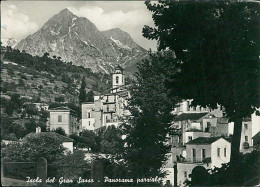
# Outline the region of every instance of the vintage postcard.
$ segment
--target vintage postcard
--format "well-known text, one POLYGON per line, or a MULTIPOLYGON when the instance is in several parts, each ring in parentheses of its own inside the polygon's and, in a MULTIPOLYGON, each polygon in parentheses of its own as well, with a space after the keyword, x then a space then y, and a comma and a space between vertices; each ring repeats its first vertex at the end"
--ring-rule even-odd
POLYGON ((260 3, 256 1, 166 1, 1 1, 1 186, 162 186, 260 186, 260 152, 259 145, 260 118, 259 114, 260 102, 260 74, 259 70, 260 42, 260 3))

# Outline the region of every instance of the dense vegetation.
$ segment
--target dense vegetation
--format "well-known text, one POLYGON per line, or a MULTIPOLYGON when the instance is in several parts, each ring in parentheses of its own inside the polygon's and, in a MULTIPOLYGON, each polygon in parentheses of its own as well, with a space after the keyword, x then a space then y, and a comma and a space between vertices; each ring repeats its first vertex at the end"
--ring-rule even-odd
POLYGON ((241 138, 242 120, 250 115, 257 110, 260 106, 259 100, 260 96, 259 87, 259 58, 260 38, 259 36, 260 4, 256 2, 233 2, 215 1, 210 3, 194 2, 177 3, 173 1, 159 1, 159 3, 153 3, 146 1, 147 9, 151 11, 155 27, 145 26, 143 30, 143 36, 149 39, 154 39, 158 41, 158 50, 172 50, 175 54, 175 64, 179 71, 170 73, 168 78, 165 82, 166 86, 170 92, 171 97, 179 97, 183 99, 193 99, 192 106, 199 106, 216 108, 218 104, 225 108, 225 111, 230 120, 234 122, 234 133, 232 139, 230 171, 232 170, 231 185, 243 185, 241 167, 239 160, 239 147, 241 138))
POLYGON ((176 98, 169 98, 167 89, 163 83, 167 77, 168 73, 175 70, 172 59, 173 53, 156 53, 154 54, 150 53, 148 58, 142 63, 138 65, 138 72, 136 76, 136 82, 133 89, 131 91, 131 97, 129 101, 129 109, 132 115, 122 127, 126 136, 125 140, 127 145, 124 150, 121 156, 126 161, 124 166, 128 172, 128 176, 135 178, 154 177, 162 177, 166 174, 161 169, 167 159, 167 155, 170 151, 170 146, 166 144, 168 136, 172 132, 171 123, 174 117, 171 112, 179 100, 176 98), (167 64, 167 62, 173 65, 170 68, 167 64))
POLYGON ((44 103, 48 104, 50 109, 62 106, 66 106, 76 111, 80 119, 81 115, 81 108, 78 99, 81 81, 84 79, 85 83, 85 88, 84 90, 87 101, 93 101, 93 95, 101 92, 110 88, 110 75, 99 73, 93 73, 90 69, 73 65, 70 63, 63 62, 61 58, 54 56, 50 58, 47 52, 41 57, 31 55, 9 47, 1 47, 1 63, 2 67, 1 84, 1 91, 4 96, 1 97, 2 121, 2 135, 5 140, 16 140, 23 137, 30 132, 35 132, 35 127, 40 126, 42 131, 46 131, 46 124, 48 116, 48 112, 37 109, 33 103, 44 103))
POLYGON ((59 57, 54 56, 50 57, 48 53, 45 53, 42 57, 38 56, 33 56, 25 52, 21 52, 17 49, 13 49, 8 46, 5 48, 3 47, 2 51, 4 56, 4 60, 10 61, 26 67, 31 69, 27 71, 35 71, 37 77, 37 72, 41 72, 44 71, 55 76, 64 82, 72 85, 74 79, 79 80, 84 76, 93 80, 97 83, 93 87, 93 89, 100 92, 108 88, 103 84, 110 80, 110 76, 108 74, 98 73, 93 73, 90 68, 85 68, 82 66, 77 66, 72 64, 72 62, 65 62, 59 57))

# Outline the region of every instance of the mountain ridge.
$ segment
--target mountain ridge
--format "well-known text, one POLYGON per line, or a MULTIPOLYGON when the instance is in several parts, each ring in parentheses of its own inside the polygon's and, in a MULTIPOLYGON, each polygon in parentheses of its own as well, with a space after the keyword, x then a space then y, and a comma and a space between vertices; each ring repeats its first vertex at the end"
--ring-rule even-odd
POLYGON ((38 31, 22 40, 14 47, 20 51, 24 50, 32 55, 42 56, 46 51, 52 56, 60 56, 65 62, 71 62, 76 65, 90 68, 95 72, 100 72, 111 73, 116 65, 120 64, 123 67, 133 66, 137 62, 138 62, 147 55, 147 51, 137 44, 128 33, 118 28, 103 31, 99 31, 97 27, 91 21, 84 17, 79 17, 75 15, 67 9, 63 9, 57 14, 51 17, 38 31))

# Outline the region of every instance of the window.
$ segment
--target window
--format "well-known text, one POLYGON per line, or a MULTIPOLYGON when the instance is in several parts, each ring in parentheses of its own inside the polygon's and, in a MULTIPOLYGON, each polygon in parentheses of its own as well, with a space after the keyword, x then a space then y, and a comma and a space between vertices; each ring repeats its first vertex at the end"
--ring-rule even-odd
POLYGON ((248 136, 245 136, 245 141, 248 142, 248 136))
POLYGON ((109 105, 107 105, 107 112, 109 112, 109 105))
POLYGON ((192 153, 193 161, 197 160, 196 159, 196 149, 192 149, 192 153))
POLYGON ((90 120, 89 122, 89 127, 90 125, 90 120))
POLYGON ((87 113, 87 118, 90 118, 90 112, 87 113))
POLYGON ((202 149, 202 159, 203 161, 206 157, 206 150, 204 149, 202 149))
POLYGON ((225 147, 224 149, 224 155, 226 158, 226 153, 227 149, 225 147))
POLYGON ((184 177, 187 178, 187 172, 185 171, 184 173, 184 177))
POLYGON ((220 148, 217 148, 217 156, 220 156, 220 148))
POLYGON ((60 115, 58 115, 58 122, 62 122, 62 116, 60 115))
POLYGON ((192 136, 188 136, 188 141, 191 141, 192 140, 192 136))
POLYGON ((207 122, 207 128, 206 126, 205 132, 210 132, 211 124, 210 122, 207 122))
POLYGON ((116 84, 120 83, 119 82, 119 78, 120 77, 116 76, 116 84))
POLYGON ((176 142, 179 143, 180 143, 180 139, 178 135, 176 138, 176 142))
POLYGON ((248 129, 248 124, 244 124, 244 128, 247 129, 248 129))

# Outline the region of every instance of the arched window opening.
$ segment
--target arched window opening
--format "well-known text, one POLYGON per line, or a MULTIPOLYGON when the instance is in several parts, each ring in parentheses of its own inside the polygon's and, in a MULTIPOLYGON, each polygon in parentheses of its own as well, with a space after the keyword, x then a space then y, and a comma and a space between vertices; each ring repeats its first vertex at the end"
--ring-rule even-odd
POLYGON ((116 81, 117 85, 119 82, 119 78, 120 77, 116 76, 116 81))

